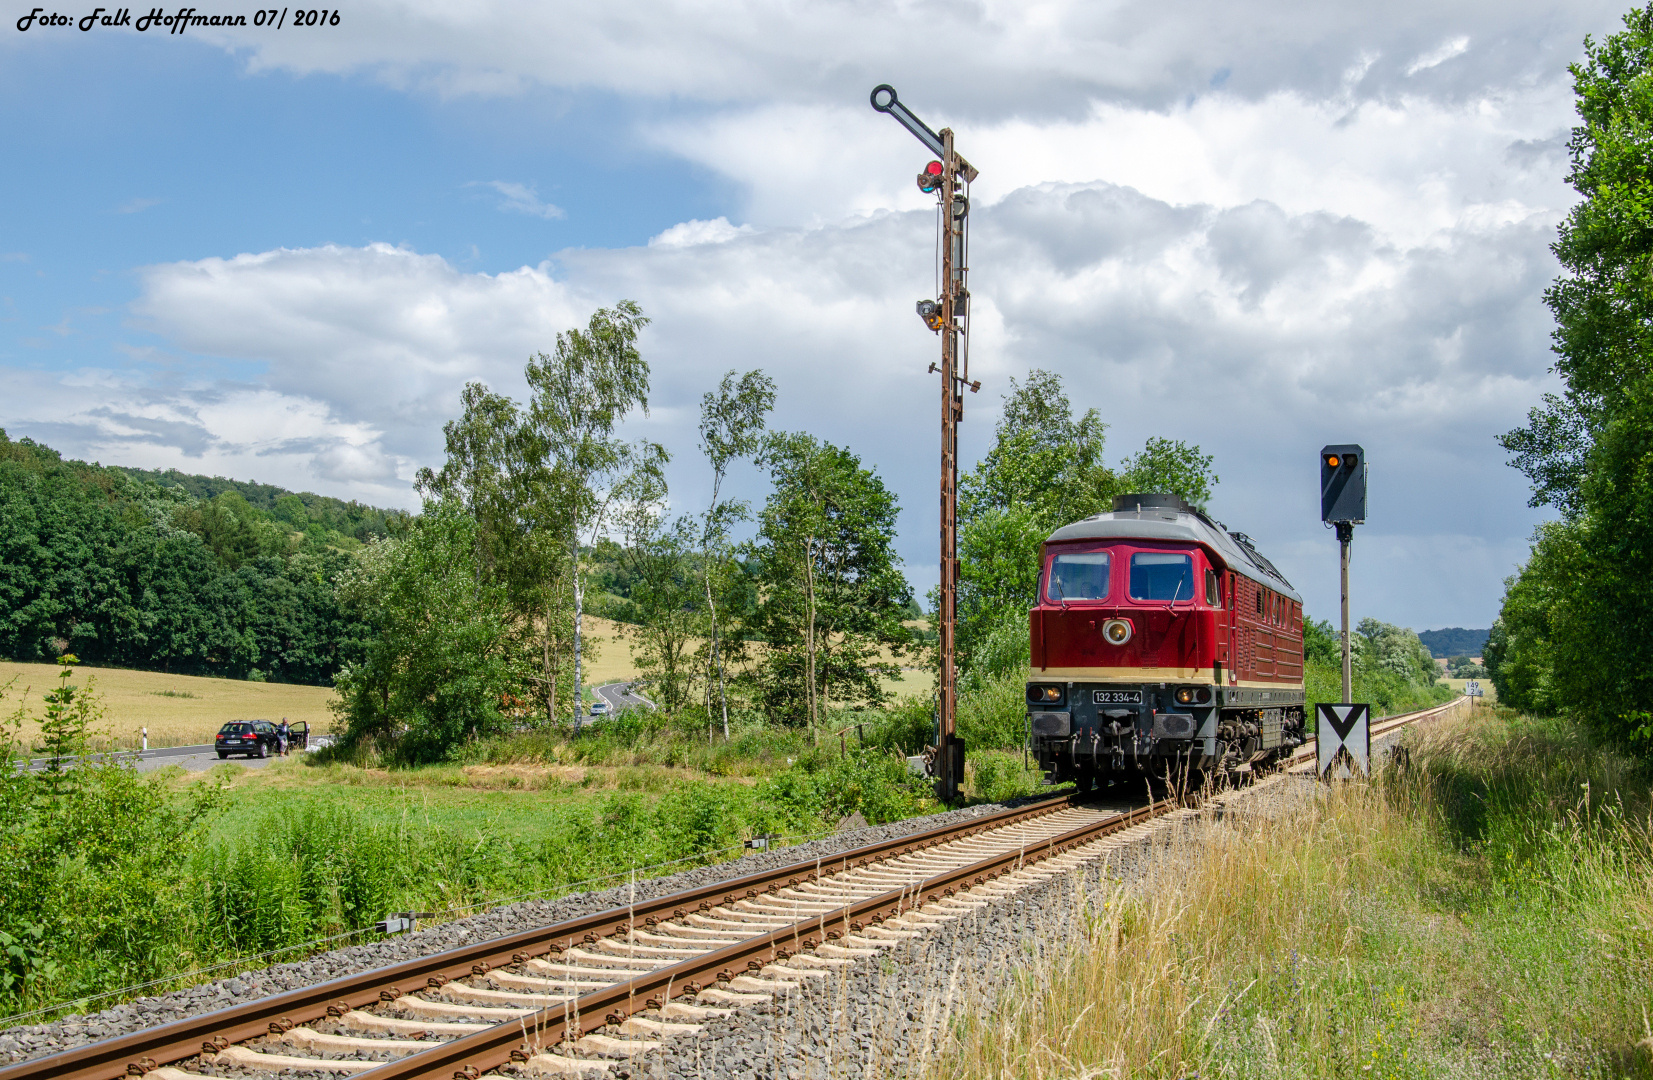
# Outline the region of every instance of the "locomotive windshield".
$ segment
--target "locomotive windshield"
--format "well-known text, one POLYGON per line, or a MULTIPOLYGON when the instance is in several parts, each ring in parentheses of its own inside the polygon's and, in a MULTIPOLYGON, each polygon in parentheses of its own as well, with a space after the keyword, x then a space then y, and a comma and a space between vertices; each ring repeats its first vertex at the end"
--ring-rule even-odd
POLYGON ((1161 552, 1137 552, 1131 557, 1129 592, 1132 599, 1164 602, 1193 600, 1195 596, 1192 558, 1186 554, 1161 552))
POLYGON ((1088 553, 1060 554, 1053 559, 1047 593, 1048 600, 1053 603, 1078 600, 1098 600, 1108 598, 1111 561, 1109 552, 1092 552, 1088 553))

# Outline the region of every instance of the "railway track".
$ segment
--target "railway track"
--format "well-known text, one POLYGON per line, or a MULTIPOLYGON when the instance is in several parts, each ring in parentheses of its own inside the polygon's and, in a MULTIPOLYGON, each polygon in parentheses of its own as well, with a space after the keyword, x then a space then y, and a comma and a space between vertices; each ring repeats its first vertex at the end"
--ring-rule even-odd
MULTIPOLYGON (((525 1075, 594 1075, 659 1046, 662 1039, 694 1035, 700 1022, 789 992, 1003 897, 1096 858, 1110 836, 1178 808, 1174 801, 1124 803, 1065 796, 849 851, 830 859, 785 866, 326 982, 0 1069, 0 1079, 109 1080, 125 1077, 182 1080, 208 1075, 304 1074, 336 1078, 372 1072, 372 1080, 470 1080, 503 1067, 525 1075)), ((1374 724, 1373 738, 1454 707, 1450 705, 1374 724)), ((1289 759, 1285 771, 1313 770, 1311 745, 1289 759)))

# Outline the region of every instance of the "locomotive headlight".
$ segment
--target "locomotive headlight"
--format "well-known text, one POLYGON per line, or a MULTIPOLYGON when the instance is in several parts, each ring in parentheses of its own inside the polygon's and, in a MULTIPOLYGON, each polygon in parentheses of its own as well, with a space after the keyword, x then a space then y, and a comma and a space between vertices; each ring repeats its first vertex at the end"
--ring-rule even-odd
POLYGON ((1199 687, 1195 694, 1195 702, 1202 704, 1206 704, 1211 701, 1212 695, 1210 688, 1206 687, 1199 687))
POLYGON ((1133 626, 1128 620, 1120 619, 1109 619, 1102 625, 1102 633, 1105 640, 1110 644, 1118 646, 1127 643, 1133 635, 1133 626))
POLYGON ((1027 695, 1029 703, 1042 705, 1060 703, 1064 697, 1064 692, 1061 686, 1033 684, 1028 686, 1027 695))
POLYGON ((1192 704, 1195 699, 1195 688, 1189 687, 1184 687, 1176 690, 1174 696, 1176 703, 1184 705, 1192 704))

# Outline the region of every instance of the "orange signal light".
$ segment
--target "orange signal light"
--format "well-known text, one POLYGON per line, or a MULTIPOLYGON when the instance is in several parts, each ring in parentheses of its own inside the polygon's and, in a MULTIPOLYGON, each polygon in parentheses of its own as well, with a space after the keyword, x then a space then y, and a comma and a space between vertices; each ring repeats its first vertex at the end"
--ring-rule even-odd
POLYGON ((1327 466, 1334 469, 1338 467, 1340 463, 1340 458, 1336 455, 1327 455, 1325 459, 1327 466))

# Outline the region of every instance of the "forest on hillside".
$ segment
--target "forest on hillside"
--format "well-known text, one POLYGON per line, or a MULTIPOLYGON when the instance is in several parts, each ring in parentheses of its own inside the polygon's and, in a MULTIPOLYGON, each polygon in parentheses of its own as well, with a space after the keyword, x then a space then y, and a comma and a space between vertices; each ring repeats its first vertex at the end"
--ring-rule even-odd
POLYGON ((1434 658, 1440 659, 1480 656, 1485 647, 1490 631, 1485 629, 1468 629, 1452 627, 1438 630, 1419 631, 1418 637, 1434 658))
POLYGON ((168 472, 152 473, 73 461, 28 438, 13 440, 0 429, 0 656, 19 661, 50 661, 67 651, 90 663, 179 673, 325 685, 363 650, 371 629, 344 610, 336 596, 335 579, 366 540, 389 535, 401 515, 355 503, 261 485, 168 472))

